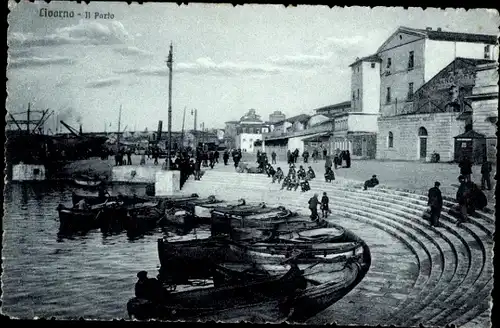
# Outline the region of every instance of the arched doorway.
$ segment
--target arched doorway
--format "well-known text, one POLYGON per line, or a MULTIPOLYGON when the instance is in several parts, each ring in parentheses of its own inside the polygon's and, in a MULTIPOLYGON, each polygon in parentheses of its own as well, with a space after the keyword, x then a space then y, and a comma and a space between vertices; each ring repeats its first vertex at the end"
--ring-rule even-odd
POLYGON ((421 160, 425 160, 427 156, 427 141, 428 135, 427 131, 424 127, 420 127, 418 131, 419 143, 419 159, 421 160))

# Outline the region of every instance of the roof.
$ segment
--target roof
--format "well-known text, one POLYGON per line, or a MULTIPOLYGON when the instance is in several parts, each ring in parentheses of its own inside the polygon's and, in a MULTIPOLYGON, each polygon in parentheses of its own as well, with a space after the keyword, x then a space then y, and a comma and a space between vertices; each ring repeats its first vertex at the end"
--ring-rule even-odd
POLYGON ((419 29, 401 26, 378 48, 377 53, 397 34, 401 32, 418 36, 432 40, 439 41, 467 42, 472 43, 483 43, 495 45, 498 41, 498 36, 494 35, 478 34, 468 33, 454 32, 423 29, 419 29))
POLYGON ((320 140, 325 137, 329 137, 330 136, 330 132, 322 132, 324 133, 319 133, 302 139, 302 141, 315 141, 320 140))
POLYGON ((297 121, 301 122, 308 121, 311 117, 311 115, 305 114, 301 114, 273 123, 275 125, 279 125, 285 123, 283 122, 287 122, 292 123, 297 121))
POLYGON ((444 72, 457 61, 461 61, 470 65, 475 66, 481 65, 487 63, 493 63, 496 61, 485 59, 478 59, 470 58, 456 57, 456 58, 443 68, 430 79, 419 87, 414 93, 416 94, 429 85, 439 77, 440 77, 441 73, 444 72))
POLYGON ((485 135, 479 133, 474 131, 475 130, 470 130, 464 133, 454 137, 455 138, 464 138, 477 139, 481 139, 485 138, 485 135))
POLYGON ((351 67, 360 62, 381 62, 382 60, 377 54, 373 54, 373 55, 366 56, 361 58, 356 58, 356 59, 353 63, 348 66, 351 67))
POLYGON ((238 121, 227 121, 224 123, 229 124, 237 124, 240 122, 238 121))
POLYGON ((327 111, 334 109, 338 109, 348 107, 352 106, 351 105, 351 101, 349 100, 350 101, 346 101, 339 103, 323 107, 315 109, 316 112, 327 111))

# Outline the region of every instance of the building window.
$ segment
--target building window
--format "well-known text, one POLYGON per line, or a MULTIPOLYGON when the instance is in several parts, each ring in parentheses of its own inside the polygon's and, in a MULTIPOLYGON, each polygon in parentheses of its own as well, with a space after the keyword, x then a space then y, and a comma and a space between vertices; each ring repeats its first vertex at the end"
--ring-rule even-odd
POLYGON ((391 101, 391 88, 389 87, 387 87, 386 96, 386 103, 390 103, 391 101))
POLYGON ((359 73, 359 65, 357 68, 357 72, 359 73))
POLYGON ((246 139, 244 137, 243 142, 246 142, 246 139))
POLYGON ((371 63, 371 68, 375 68, 375 63, 371 63))
POLYGON ((355 101, 356 100, 355 93, 353 90, 352 96, 352 100, 355 101))
POLYGON ((491 58, 491 54, 490 53, 491 47, 490 45, 486 45, 484 49, 484 57, 485 59, 489 59, 491 58))
POLYGON ((359 101, 360 97, 360 91, 361 90, 357 89, 357 98, 359 101))
POLYGON ((407 98, 410 102, 413 98, 413 86, 414 86, 413 82, 412 82, 408 84, 408 93, 407 98))
POLYGON ((389 69, 391 67, 392 63, 391 58, 387 58, 387 64, 386 68, 389 69))
POLYGON ((408 70, 412 70, 414 67, 414 51, 410 51, 409 53, 408 66, 408 70))
POLYGON ((393 148, 393 134, 394 133, 390 132, 388 134, 388 148, 393 148))

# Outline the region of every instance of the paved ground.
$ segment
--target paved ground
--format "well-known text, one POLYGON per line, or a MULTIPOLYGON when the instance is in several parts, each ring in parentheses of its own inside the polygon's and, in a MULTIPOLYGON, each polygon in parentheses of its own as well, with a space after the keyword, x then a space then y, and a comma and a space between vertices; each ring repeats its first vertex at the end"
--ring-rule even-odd
MULTIPOLYGON (((364 181, 370 178, 374 174, 376 174, 381 184, 397 188, 408 189, 425 193, 433 186, 435 181, 439 181, 444 194, 454 197, 457 190, 459 171, 458 164, 391 161, 361 160, 351 162, 351 168, 338 168, 335 173, 337 177, 353 180, 364 181)), ((316 163, 303 163, 301 158, 296 165, 311 166, 318 176, 323 175, 325 171, 324 166, 325 161, 321 160, 316 163)), ((473 168, 472 180, 478 184, 481 182, 480 165, 476 165, 473 168)), ((490 202, 494 200, 495 178, 495 172, 492 172, 492 190, 486 192, 490 202)), ((243 161, 250 163, 257 166, 255 154, 244 154, 243 161)), ((278 161, 275 167, 281 167, 286 175, 288 171, 288 164, 284 161, 278 161)))

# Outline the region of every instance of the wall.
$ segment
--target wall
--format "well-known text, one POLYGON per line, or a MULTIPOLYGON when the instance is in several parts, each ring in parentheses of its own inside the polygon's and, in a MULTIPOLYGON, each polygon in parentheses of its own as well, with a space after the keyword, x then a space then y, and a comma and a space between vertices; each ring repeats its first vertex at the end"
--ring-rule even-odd
POLYGON ((12 170, 12 181, 41 181, 46 179, 46 171, 44 165, 24 164, 16 164, 18 165, 13 165, 12 170))
POLYGON ((155 183, 155 178, 156 172, 161 171, 164 160, 159 162, 158 166, 139 166, 135 165, 119 166, 113 166, 112 171, 111 179, 113 182, 136 183, 155 183))
MULTIPOLYGON (((456 42, 446 41, 442 41, 426 40, 425 49, 425 81, 427 81, 433 77, 443 68, 450 63, 457 57, 484 59, 484 49, 487 44, 479 43, 456 42), (455 44, 456 46, 456 55, 455 52, 455 44)), ((492 44, 490 53, 491 55, 489 59, 498 59, 498 46, 494 47, 492 44)))
POLYGON ((462 121, 456 120, 458 113, 432 113, 430 114, 416 114, 392 117, 379 117, 376 151, 376 159, 404 160, 419 160, 419 142, 418 131, 420 127, 425 127, 428 133, 427 142, 427 162, 430 158, 431 154, 435 151, 440 154, 440 158, 442 162, 454 160, 454 137, 466 131, 462 121), (387 143, 389 131, 393 132, 393 148, 389 148, 387 143))
POLYGON ((303 153, 304 149, 304 143, 302 139, 305 137, 303 136, 299 137, 295 137, 289 138, 288 143, 288 150, 292 151, 292 152, 296 149, 300 150, 299 151, 299 155, 301 155, 303 153))
POLYGON ((355 112, 348 115, 348 131, 355 132, 359 131, 366 132, 377 132, 378 130, 377 120, 378 116, 377 114, 370 114, 366 115, 359 114, 358 116, 355 112))
POLYGON ((404 106, 407 101, 408 89, 409 82, 412 82, 414 91, 418 89, 424 82, 424 60, 425 38, 411 43, 401 45, 401 46, 379 53, 382 60, 380 67, 381 80, 380 85, 380 115, 387 116, 395 115, 397 106, 404 106), (414 68, 408 71, 408 60, 410 51, 414 51, 414 68), (391 88, 391 101, 386 103, 387 86, 391 88), (391 67, 387 70, 387 63, 389 57, 392 61, 391 67), (385 75, 386 70, 390 72, 390 75, 385 75))
POLYGON ((255 150, 256 146, 255 148, 253 144, 256 140, 262 140, 262 134, 260 134, 240 133, 238 137, 239 141, 238 144, 239 144, 238 148, 241 148, 242 152, 253 152, 262 147, 258 147, 255 150))
POLYGON ((353 66, 352 65, 351 74, 351 90, 350 94, 351 100, 351 107, 352 111, 362 111, 363 96, 362 98, 363 90, 363 76, 364 72, 363 71, 364 67, 363 66, 363 62, 360 62, 353 66), (359 90, 359 95, 358 93, 359 90))
POLYGON ((364 113, 379 113, 380 103, 380 63, 376 62, 363 62, 362 69, 362 86, 361 105, 362 103, 361 110, 364 113), (373 63, 375 66, 373 69, 371 66, 373 63))

